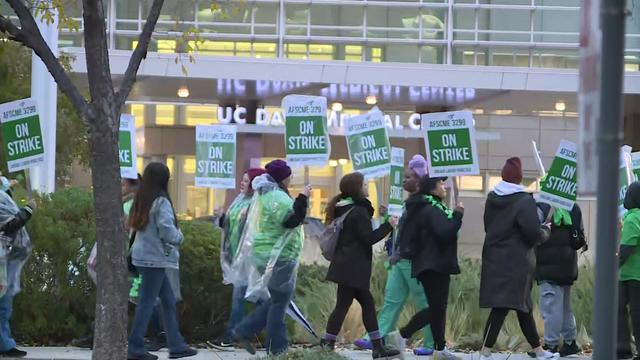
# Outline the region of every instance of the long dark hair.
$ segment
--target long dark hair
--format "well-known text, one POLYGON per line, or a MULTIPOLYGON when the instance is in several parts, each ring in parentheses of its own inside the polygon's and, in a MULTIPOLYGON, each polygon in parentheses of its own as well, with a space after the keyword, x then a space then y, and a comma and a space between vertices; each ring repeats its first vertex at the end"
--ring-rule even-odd
MULTIPOLYGON (((167 166, 161 163, 153 162, 146 167, 138 190, 135 197, 130 218, 130 227, 135 230, 144 230, 149 222, 149 214, 155 200, 159 197, 166 197, 172 205, 172 202, 168 192, 168 184, 170 176, 170 172, 167 166)), ((174 213, 174 222, 177 227, 177 220, 174 213)))
POLYGON ((331 199, 327 205, 325 210, 326 214, 325 222, 328 224, 332 222, 335 218, 335 212, 337 203, 344 198, 350 197, 354 199, 363 198, 365 197, 363 193, 364 179, 364 174, 357 172, 353 172, 342 177, 339 185, 340 193, 331 199))

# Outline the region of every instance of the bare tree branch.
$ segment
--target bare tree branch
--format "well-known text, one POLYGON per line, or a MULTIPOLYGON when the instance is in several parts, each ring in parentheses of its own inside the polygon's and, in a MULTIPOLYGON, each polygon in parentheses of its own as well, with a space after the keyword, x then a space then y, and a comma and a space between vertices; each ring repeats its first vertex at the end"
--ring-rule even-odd
POLYGON ((60 88, 68 97, 81 116, 85 120, 89 117, 91 110, 87 103, 62 66, 47 44, 39 30, 35 20, 31 12, 21 0, 6 0, 12 8, 20 20, 21 28, 20 30, 8 19, 4 17, 0 20, 0 30, 7 32, 17 41, 32 49, 40 58, 45 65, 60 88))
POLYGON ((146 57, 151 36, 158 20, 161 10, 163 6, 164 0, 154 0, 154 1, 148 15, 144 28, 139 37, 137 45, 131 57, 122 82, 120 87, 116 95, 118 105, 122 106, 126 100, 136 80, 136 75, 142 60, 146 57))

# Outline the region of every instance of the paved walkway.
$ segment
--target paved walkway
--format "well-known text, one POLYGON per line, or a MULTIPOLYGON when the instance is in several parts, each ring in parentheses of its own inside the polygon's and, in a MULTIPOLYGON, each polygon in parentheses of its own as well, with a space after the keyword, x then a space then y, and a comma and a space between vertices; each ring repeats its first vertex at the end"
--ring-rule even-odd
MULTIPOLYGON (((37 348, 20 348, 28 352, 26 360, 91 360, 91 351, 72 348, 53 348, 39 347, 37 348)), ((255 359, 260 356, 264 357, 265 355, 257 355, 253 357, 244 351, 228 352, 222 352, 210 350, 200 350, 200 353, 195 357, 189 358, 192 360, 244 360, 255 359)), ((371 353, 364 351, 352 351, 342 350, 339 353, 351 359, 360 360, 371 359, 371 353)), ((530 359, 528 356, 520 354, 505 354, 494 356, 495 360, 521 360, 530 359)), ((478 360, 478 353, 469 355, 459 355, 465 360, 478 360)), ((168 359, 168 354, 165 350, 157 353, 161 360, 168 359)), ((432 359, 429 357, 417 357, 407 354, 406 359, 432 359)), ((580 360, 586 360, 590 357, 576 357, 567 358, 569 359, 580 360)))

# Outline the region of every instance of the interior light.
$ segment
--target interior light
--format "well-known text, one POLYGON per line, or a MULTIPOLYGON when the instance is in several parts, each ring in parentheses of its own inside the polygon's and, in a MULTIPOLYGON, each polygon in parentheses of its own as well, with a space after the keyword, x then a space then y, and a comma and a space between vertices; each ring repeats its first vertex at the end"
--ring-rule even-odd
POLYGON ((345 165, 349 162, 348 161, 347 159, 339 159, 338 162, 339 164, 344 166, 345 165))
POLYGON ((561 111, 561 112, 566 110, 566 103, 562 100, 555 102, 555 110, 557 111, 561 111))
POLYGON ((365 100, 366 104, 371 105, 375 105, 377 104, 377 100, 376 96, 372 95, 368 95, 365 100))
POLYGON ((329 160, 329 166, 333 167, 337 167, 338 165, 338 161, 334 160, 329 160))
POLYGON ((189 97, 190 93, 188 87, 186 86, 182 86, 178 89, 177 93, 178 97, 182 98, 186 98, 189 97))
POLYGON ((485 112, 483 108, 478 108, 474 110, 473 113, 476 114, 482 115, 485 112))
POLYGON ((343 105, 339 102, 334 102, 333 104, 332 102, 331 109, 334 111, 339 112, 343 110, 343 105))

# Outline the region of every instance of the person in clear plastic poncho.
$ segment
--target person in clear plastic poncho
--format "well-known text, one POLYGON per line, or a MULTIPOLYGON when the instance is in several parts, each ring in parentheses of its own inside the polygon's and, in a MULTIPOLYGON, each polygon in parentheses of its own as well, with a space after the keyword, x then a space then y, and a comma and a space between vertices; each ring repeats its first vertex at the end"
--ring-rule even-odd
MULTIPOLYGON (((232 266, 240 245, 240 240, 246 221, 254 190, 251 185, 251 181, 266 172, 261 168, 250 168, 244 174, 240 186, 240 193, 230 205, 225 213, 220 215, 218 219, 219 226, 223 231, 223 236, 220 254, 220 260, 223 273, 223 283, 232 285, 234 276, 232 270, 232 266)), ((227 327, 222 339, 209 343, 213 347, 220 350, 226 350, 233 348, 233 329, 238 325, 245 315, 246 306, 245 295, 247 289, 246 286, 234 286, 232 298, 231 312, 227 327)))
POLYGON ((24 357, 27 353, 16 348, 16 342, 12 337, 9 323, 12 313, 13 298, 21 291, 20 281, 22 269, 32 250, 31 241, 25 227, 26 223, 30 220, 36 205, 32 199, 24 208, 20 209, 11 196, 11 187, 16 182, 10 182, 2 176, 0 187, 0 293, 0 338, 0 357, 24 357))
POLYGON ((288 350, 288 339, 284 319, 287 307, 292 298, 295 288, 297 267, 304 240, 304 234, 301 225, 306 215, 311 187, 307 185, 302 193, 294 201, 289 195, 287 188, 291 180, 291 169, 283 160, 275 160, 266 165, 267 174, 256 177, 252 183, 254 193, 240 243, 240 247, 233 266, 234 286, 247 286, 245 297, 251 301, 260 302, 254 311, 246 317, 234 330, 235 338, 241 346, 254 355, 255 351, 249 340, 266 328, 267 338, 266 348, 269 354, 279 354, 288 350))

